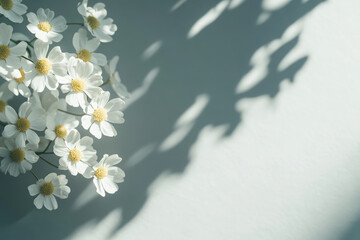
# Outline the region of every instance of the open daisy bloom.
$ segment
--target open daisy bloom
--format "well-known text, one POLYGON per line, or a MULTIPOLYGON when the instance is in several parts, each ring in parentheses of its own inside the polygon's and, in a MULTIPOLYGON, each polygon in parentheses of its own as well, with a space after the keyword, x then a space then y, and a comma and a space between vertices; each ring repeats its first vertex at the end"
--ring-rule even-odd
POLYGON ((34 204, 36 208, 41 209, 44 205, 47 210, 55 210, 59 207, 57 201, 55 197, 62 199, 67 199, 71 189, 66 185, 68 181, 65 175, 58 175, 55 173, 50 173, 43 179, 39 179, 36 183, 29 186, 28 189, 30 195, 33 196, 38 195, 34 200, 34 204))
POLYGON ((33 144, 37 145, 40 140, 39 136, 32 130, 40 131, 44 131, 45 127, 44 111, 39 108, 32 108, 32 104, 28 102, 24 102, 19 108, 19 114, 15 113, 17 112, 10 106, 8 104, 5 108, 5 113, 7 120, 9 124, 5 126, 2 136, 6 138, 10 138, 15 137, 15 142, 19 145, 24 144, 26 140, 33 144))
POLYGON ((109 101, 110 96, 110 92, 102 92, 97 98, 93 99, 90 103, 86 108, 86 114, 81 118, 82 126, 86 129, 90 129, 90 133, 94 135, 96 138, 100 139, 103 133, 106 136, 113 137, 117 135, 117 132, 111 123, 115 123, 119 124, 124 123, 123 113, 120 111, 125 104, 123 100, 119 98, 116 98, 109 101))
POLYGON ((96 188, 97 193, 104 197, 106 192, 111 194, 115 193, 118 189, 117 183, 120 183, 124 181, 125 174, 121 168, 113 166, 121 162, 122 159, 116 154, 111 155, 105 154, 98 164, 94 165, 93 168, 89 167, 84 174, 84 177, 89 178, 93 178, 93 182, 96 188))
POLYGON ((39 157, 36 155, 34 151, 31 151, 29 147, 23 143, 18 143, 13 140, 15 139, 5 139, 4 142, 6 147, 0 147, 0 155, 3 159, 0 167, 5 174, 8 173, 12 176, 15 177, 19 176, 20 173, 24 174, 27 170, 28 171, 32 169, 32 164, 36 163, 39 157))
POLYGON ((23 18, 22 15, 26 13, 27 9, 27 6, 21 3, 23 1, 21 0, 0 0, 0 14, 2 14, 11 21, 16 23, 20 23, 23 22, 23 18))
POLYGON ((80 106, 83 108, 87 105, 87 98, 92 99, 100 94, 103 90, 99 87, 103 82, 102 77, 98 72, 94 72, 94 68, 92 63, 82 61, 82 60, 71 57, 68 63, 68 70, 69 76, 63 78, 59 78, 59 83, 62 83, 61 89, 63 93, 67 93, 66 98, 66 103, 74 107, 80 106))
POLYGON ((89 0, 85 0, 78 6, 78 12, 83 16, 84 20, 84 24, 93 36, 97 38, 102 42, 108 42, 112 41, 111 35, 114 35, 117 29, 117 25, 113 24, 113 19, 109 18, 105 18, 107 14, 104 3, 97 3, 92 7, 87 6, 89 0))
POLYGON ((95 53, 96 49, 99 47, 100 43, 99 39, 95 38, 88 40, 87 33, 88 32, 84 29, 80 29, 75 33, 73 37, 73 45, 76 51, 76 57, 84 61, 85 62, 90 62, 96 65, 103 66, 105 65, 107 61, 105 55, 100 53, 95 53))
POLYGON ((54 140, 56 138, 63 138, 63 139, 67 136, 69 132, 77 127, 79 123, 78 119, 77 121, 73 116, 70 116, 60 112, 61 113, 53 114, 47 120, 47 128, 45 132, 45 137, 50 140, 54 140))
POLYGON ((17 69, 14 69, 8 72, 8 74, 3 76, 3 78, 9 82, 8 87, 8 88, 14 95, 18 96, 19 94, 25 97, 29 97, 31 96, 31 92, 29 88, 30 82, 31 84, 31 79, 25 76, 31 71, 31 64, 32 63, 27 60, 22 58, 21 61, 21 67, 17 69))
POLYGON ((65 76, 67 72, 66 65, 63 61, 65 56, 65 54, 61 52, 60 46, 55 47, 47 54, 49 48, 49 44, 41 41, 42 40, 36 40, 34 44, 34 49, 37 60, 32 66, 32 70, 29 74, 32 79, 31 87, 36 91, 40 92, 44 91, 45 86, 50 90, 56 90, 59 84, 57 80, 58 76, 65 76))
POLYGON ((92 148, 93 139, 87 136, 80 139, 80 134, 77 130, 73 130, 64 138, 58 138, 55 140, 54 153, 60 157, 59 163, 60 163, 59 168, 63 170, 69 170, 72 175, 77 175, 78 173, 83 174, 88 166, 94 163, 97 159, 96 151, 92 148))
POLYGON ((12 47, 9 47, 9 45, 13 30, 13 27, 0 22, 0 74, 8 74, 8 69, 9 67, 13 68, 17 68, 21 67, 20 60, 20 56, 23 56, 26 52, 27 45, 25 42, 21 42, 16 45, 12 47))
POLYGON ((36 14, 31 12, 27 14, 28 21, 31 22, 27 26, 28 30, 32 33, 39 39, 50 44, 54 41, 55 42, 59 42, 63 37, 61 33, 67 29, 66 21, 63 16, 58 16, 54 18, 54 12, 48 9, 39 8, 36 14))

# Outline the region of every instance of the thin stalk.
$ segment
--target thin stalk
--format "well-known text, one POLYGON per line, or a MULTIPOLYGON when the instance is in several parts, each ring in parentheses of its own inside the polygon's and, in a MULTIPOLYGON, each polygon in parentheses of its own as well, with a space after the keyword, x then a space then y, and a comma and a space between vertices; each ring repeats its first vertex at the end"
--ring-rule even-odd
POLYGON ((34 63, 33 60, 30 59, 24 56, 20 56, 23 58, 34 63))
POLYGON ((34 176, 36 180, 40 180, 39 179, 36 175, 31 169, 30 172, 33 176, 34 176))
POLYGON ((59 167, 55 165, 47 160, 40 156, 38 157, 43 160, 43 161, 56 168, 57 170, 58 168, 59 167))
POLYGON ((48 149, 53 141, 49 141, 49 142, 45 149, 41 152, 36 152, 37 155, 44 154, 48 154, 46 153, 45 153, 48 149))
POLYGON ((58 110, 58 111, 72 115, 77 116, 81 116, 79 117, 86 115, 84 114, 78 114, 69 112, 59 109, 58 110))
POLYGON ((70 23, 67 23, 67 25, 77 25, 84 26, 84 24, 83 23, 79 23, 74 22, 70 23))

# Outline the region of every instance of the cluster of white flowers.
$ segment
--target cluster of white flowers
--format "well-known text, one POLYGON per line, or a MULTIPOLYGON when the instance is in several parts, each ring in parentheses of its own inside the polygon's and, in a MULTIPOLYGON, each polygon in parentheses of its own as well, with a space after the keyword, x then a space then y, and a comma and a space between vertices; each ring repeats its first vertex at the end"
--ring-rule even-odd
POLYGON ((0 0, 0 17, 7 18, 7 23, 0 23, 0 77, 4 80, 0 87, 0 123, 3 129, 0 143, 1 171, 14 177, 30 172, 38 181, 28 187, 29 195, 35 196, 34 205, 39 209, 44 206, 49 210, 58 209, 57 198, 66 199, 71 191, 66 176, 51 172, 43 178, 38 178, 32 166, 41 160, 61 171, 68 171, 72 175, 81 175, 86 178, 92 178, 97 192, 103 197, 107 193, 113 194, 119 189, 117 184, 124 181, 125 173, 116 165, 122 160, 117 154, 109 155, 105 153, 100 160, 93 146, 93 137, 100 139, 104 136, 113 137, 118 134, 113 124, 120 124, 124 122, 122 109, 129 94, 126 88, 122 83, 116 68, 119 59, 116 55, 109 63, 105 55, 96 52, 100 44, 110 42, 117 28, 112 19, 107 17, 107 12, 103 3, 97 3, 92 7, 88 6, 88 0, 80 2, 77 9, 82 21, 78 23, 68 23, 63 16, 56 16, 53 10, 40 8, 35 13, 31 12, 27 13, 27 6, 20 0, 0 0), (50 46, 55 43, 59 43, 63 38, 62 33, 70 26, 80 26, 73 38, 74 53, 64 53, 59 46, 50 46), (12 23, 23 23, 25 13, 28 23, 26 27, 33 36, 32 40, 23 34, 13 32, 12 23), (14 96, 18 96, 22 102, 17 111, 9 104, 14 96), (117 97, 110 100, 110 92, 102 90, 105 84, 111 84, 117 97), (56 164, 45 159, 51 153, 60 158, 56 164), (78 129, 80 125, 90 136, 81 137, 78 129))

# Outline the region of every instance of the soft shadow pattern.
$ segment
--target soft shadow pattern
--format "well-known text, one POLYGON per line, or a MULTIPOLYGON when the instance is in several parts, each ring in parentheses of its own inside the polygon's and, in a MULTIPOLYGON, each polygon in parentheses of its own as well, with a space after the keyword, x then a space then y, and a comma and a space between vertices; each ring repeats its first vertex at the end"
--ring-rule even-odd
MULTIPOLYGON (((235 9, 225 11, 212 23, 191 39, 187 39, 188 32, 196 21, 221 1, 186 1, 174 11, 169 11, 177 1, 162 0, 156 1, 142 1, 140 7, 139 2, 130 0, 108 2, 108 13, 118 25, 119 30, 114 40, 116 44, 103 45, 101 50, 109 56, 116 54, 120 55, 120 73, 125 83, 132 89, 140 86, 145 76, 154 68, 158 68, 159 72, 146 94, 125 111, 126 124, 118 128, 119 136, 115 139, 105 139, 95 145, 101 155, 105 153, 119 153, 124 159, 122 166, 127 174, 125 183, 120 185, 119 193, 105 199, 97 197, 76 210, 72 210, 72 205, 89 182, 79 177, 70 177, 72 192, 70 199, 60 202, 60 208, 57 212, 35 211, 21 221, 25 224, 31 224, 31 219, 36 219, 38 224, 46 227, 54 239, 61 239, 70 235, 78 228, 90 221, 98 222, 105 218, 113 209, 120 208, 122 212, 121 220, 114 232, 128 223, 139 213, 149 197, 149 186, 163 173, 182 174, 190 160, 188 154, 200 131, 207 125, 227 125, 228 129, 224 136, 230 135, 235 128, 241 121, 241 113, 235 110, 235 103, 244 98, 253 98, 266 95, 274 98, 279 91, 279 84, 285 79, 293 80, 295 75, 306 62, 306 57, 298 60, 282 71, 277 70, 279 63, 296 45, 298 41, 297 37, 285 44, 271 55, 268 73, 263 81, 249 90, 237 96, 235 89, 240 79, 252 69, 249 62, 256 50, 281 36, 288 27, 326 0, 294 0, 282 8, 273 12, 270 18, 260 26, 256 24, 258 17, 263 11, 260 0, 247 0, 235 9), (162 152, 156 150, 160 145, 174 130, 174 126, 179 117, 191 106, 200 95, 206 95, 209 100, 203 112, 192 122, 191 129, 176 146, 162 152), (148 59, 142 59, 143 51, 156 41, 162 41, 161 49, 148 59), (135 159, 136 163, 126 161, 134 154, 142 159, 135 159), (137 151, 142 148, 146 150, 144 154, 137 151), (62 226, 60 231, 56 222, 62 226)), ((65 17, 72 22, 74 12, 57 3, 41 0, 33 4, 32 11, 38 6, 56 9, 58 13, 66 12, 65 17)), ((44 239, 43 232, 32 229, 33 238, 44 239)), ((1 196, 8 202, 17 196, 1 196)), ((64 50, 71 51, 70 40, 64 50)), ((1 176, 0 181, 11 182, 6 177, 1 176)), ((31 202, 31 197, 24 197, 23 201, 31 202)))
POLYGON ((338 240, 356 240, 360 239, 360 216, 343 234, 338 240))

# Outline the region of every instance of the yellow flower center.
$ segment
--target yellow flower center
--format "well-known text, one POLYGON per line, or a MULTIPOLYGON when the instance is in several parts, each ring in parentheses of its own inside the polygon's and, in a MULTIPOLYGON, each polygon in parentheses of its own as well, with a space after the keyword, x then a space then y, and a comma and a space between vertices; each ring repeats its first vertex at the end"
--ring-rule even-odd
POLYGON ((94 110, 93 116, 94 120, 98 122, 103 122, 101 121, 107 120, 107 113, 105 109, 102 108, 98 108, 94 110))
POLYGON ((6 45, 0 45, 0 60, 4 60, 7 59, 7 58, 10 54, 10 48, 6 45))
POLYGON ((48 21, 43 21, 45 22, 40 22, 38 25, 39 29, 45 32, 48 32, 52 30, 52 26, 51 25, 48 21))
POLYGON ((5 101, 1 100, 0 101, 0 112, 4 112, 5 108, 7 104, 5 101))
POLYGON ((24 72, 23 68, 20 68, 19 70, 21 75, 22 76, 18 78, 14 78, 15 81, 20 84, 21 82, 22 84, 25 79, 25 70, 24 72))
POLYGON ((82 152, 77 148, 72 149, 69 153, 69 158, 72 160, 70 161, 76 162, 80 161, 82 158, 82 152))
POLYGON ((16 127, 18 131, 22 132, 26 132, 30 127, 30 125, 31 125, 29 120, 25 118, 19 118, 16 123, 16 127))
POLYGON ((102 166, 100 166, 94 173, 94 174, 98 179, 102 179, 104 178, 108 175, 108 171, 106 167, 102 166))
POLYGON ((65 126, 63 125, 59 125, 55 127, 55 133, 57 137, 61 138, 65 138, 67 134, 67 130, 65 126))
POLYGON ((25 153, 22 149, 16 148, 18 149, 15 149, 10 152, 10 156, 12 160, 13 161, 18 163, 22 162, 25 158, 25 153))
POLYGON ((81 92, 85 89, 86 85, 86 83, 83 79, 77 78, 78 79, 73 79, 71 83, 71 85, 72 89, 76 92, 81 92))
POLYGON ((40 189, 40 193, 46 196, 52 195, 54 192, 54 187, 53 183, 49 182, 44 182, 46 183, 43 183, 40 189))
POLYGON ((12 0, 0 0, 0 4, 4 10, 11 10, 14 4, 12 0))
POLYGON ((81 59, 85 62, 89 62, 90 61, 92 56, 91 52, 87 51, 89 50, 83 49, 79 51, 77 55, 77 58, 81 59))
POLYGON ((96 29, 100 26, 100 22, 93 16, 88 16, 87 19, 87 21, 89 25, 92 29, 96 29))
POLYGON ((35 67, 39 73, 44 74, 46 74, 50 71, 52 67, 52 65, 48 59, 44 58, 45 59, 41 59, 36 62, 35 67))

